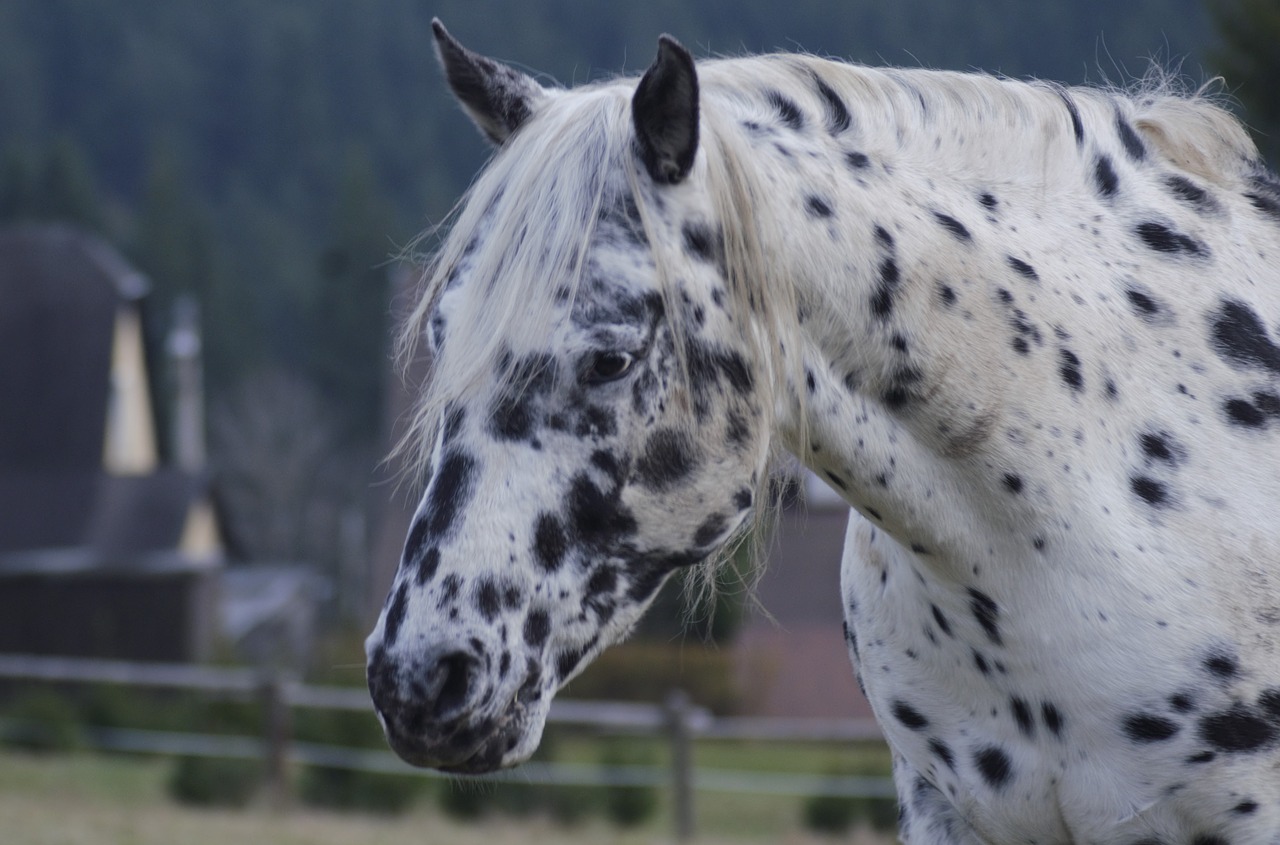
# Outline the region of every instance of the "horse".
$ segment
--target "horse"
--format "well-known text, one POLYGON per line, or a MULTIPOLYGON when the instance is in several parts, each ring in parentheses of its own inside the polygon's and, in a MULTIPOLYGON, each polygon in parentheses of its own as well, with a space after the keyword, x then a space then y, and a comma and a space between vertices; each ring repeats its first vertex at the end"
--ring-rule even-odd
POLYGON ((434 362, 410 434, 426 483, 386 605, 366 644, 368 687, 390 746, 409 763, 463 774, 514 766, 536 750, 552 696, 607 646, 624 638, 672 572, 708 565, 773 507, 771 474, 793 455, 850 505, 840 590, 851 662, 892 749, 903 840, 914 843, 1098 843, 1188 845, 1280 842, 1280 188, 1239 122, 1205 95, 1154 84, 1121 91, 928 70, 878 69, 789 54, 698 61, 667 35, 646 72, 562 90, 468 50, 434 20, 435 44, 452 92, 496 151, 457 208, 428 268, 405 337, 428 344, 434 362))

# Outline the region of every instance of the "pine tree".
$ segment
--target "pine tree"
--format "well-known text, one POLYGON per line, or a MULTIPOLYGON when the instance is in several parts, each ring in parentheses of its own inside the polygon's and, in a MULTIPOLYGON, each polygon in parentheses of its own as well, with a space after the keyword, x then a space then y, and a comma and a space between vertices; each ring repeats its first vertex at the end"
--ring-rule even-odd
POLYGON ((1280 167, 1280 99, 1275 92, 1280 91, 1280 0, 1210 0, 1210 10, 1223 43, 1210 56, 1215 68, 1225 79, 1228 87, 1245 109, 1244 118, 1251 128, 1260 150, 1274 167, 1280 167))
POLYGON ((17 222, 31 215, 33 211, 33 203, 36 176, 29 157, 16 146, 11 146, 6 150, 3 160, 0 164, 0 223, 17 222))
POLYGON ((341 177, 329 242, 320 255, 315 296, 311 301, 308 340, 312 346, 308 366, 322 391, 347 410, 346 421, 350 434, 362 441, 376 436, 382 386, 389 363, 389 290, 387 269, 392 253, 392 214, 382 198, 369 154, 361 148, 349 150, 341 177))
POLYGON ((91 229, 103 230, 105 218, 88 161, 82 148, 69 137, 62 137, 52 144, 38 178, 31 204, 36 216, 45 220, 59 220, 77 223, 91 229))

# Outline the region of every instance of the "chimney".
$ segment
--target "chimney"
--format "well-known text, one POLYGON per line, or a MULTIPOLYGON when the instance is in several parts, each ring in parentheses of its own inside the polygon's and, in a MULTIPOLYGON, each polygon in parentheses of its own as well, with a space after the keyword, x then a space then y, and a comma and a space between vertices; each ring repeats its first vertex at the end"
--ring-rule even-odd
POLYGON ((206 458, 204 419, 204 407, 199 305, 192 296, 181 296, 174 302, 172 327, 167 340, 167 349, 174 380, 174 403, 172 419, 171 442, 173 460, 180 469, 193 473, 204 472, 206 458))

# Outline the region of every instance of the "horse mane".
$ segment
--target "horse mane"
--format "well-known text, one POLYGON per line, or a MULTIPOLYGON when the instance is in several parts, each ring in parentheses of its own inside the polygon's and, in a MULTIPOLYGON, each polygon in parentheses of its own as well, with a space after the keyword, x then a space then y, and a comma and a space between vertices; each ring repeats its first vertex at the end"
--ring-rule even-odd
MULTIPOLYGON (((774 354, 780 345, 794 349, 800 340, 795 291, 769 248, 769 191, 751 157, 756 154, 740 122, 759 112, 762 92, 776 90, 819 116, 825 107, 812 81, 819 77, 847 103, 860 146, 894 151, 906 169, 916 159, 930 168, 995 182, 1039 180, 1048 186, 1080 177, 1074 114, 1085 138, 1114 137, 1118 119, 1129 122, 1168 163, 1221 185, 1240 185, 1257 165, 1257 152, 1242 125, 1201 91, 1185 93, 1163 77, 1128 90, 1062 86, 969 73, 871 68, 801 55, 775 55, 699 62, 703 122, 702 148, 711 200, 724 232, 729 297, 737 314, 757 313, 757 334, 742 338, 756 371, 765 415, 772 414, 776 392, 804 382, 797 357, 774 354)), ((444 221, 409 247, 416 250, 427 236, 445 232, 436 251, 426 261, 418 297, 399 337, 399 357, 406 367, 414 357, 438 299, 464 265, 476 291, 446 329, 450 336, 393 457, 405 459, 408 471, 419 479, 427 473, 435 431, 450 401, 495 378, 518 378, 497 365, 504 355, 542 348, 564 301, 555 291, 563 281, 573 297, 582 278, 586 253, 612 186, 623 174, 636 201, 666 297, 673 297, 676 262, 685 261, 678 244, 664 244, 654 223, 661 213, 639 188, 645 177, 633 152, 630 101, 637 79, 621 77, 552 93, 535 115, 498 151, 444 221), (483 232, 487 249, 475 250, 475 239, 483 232)), ((774 508, 761 507, 763 518, 770 519, 774 508)), ((761 478, 760 492, 766 491, 771 479, 761 478)), ((804 389, 792 393, 803 404, 804 389)))

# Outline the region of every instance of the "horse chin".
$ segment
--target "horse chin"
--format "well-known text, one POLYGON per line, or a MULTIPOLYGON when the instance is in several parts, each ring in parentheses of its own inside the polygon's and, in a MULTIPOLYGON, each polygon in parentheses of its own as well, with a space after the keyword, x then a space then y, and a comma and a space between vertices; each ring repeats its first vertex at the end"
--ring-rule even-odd
POLYGON ((392 750, 404 761, 416 767, 429 768, 452 774, 480 775, 515 766, 527 760, 538 747, 545 723, 546 708, 533 712, 518 706, 515 711, 497 719, 485 719, 481 727, 461 727, 444 740, 435 742, 397 737, 388 732, 387 738, 392 750))

